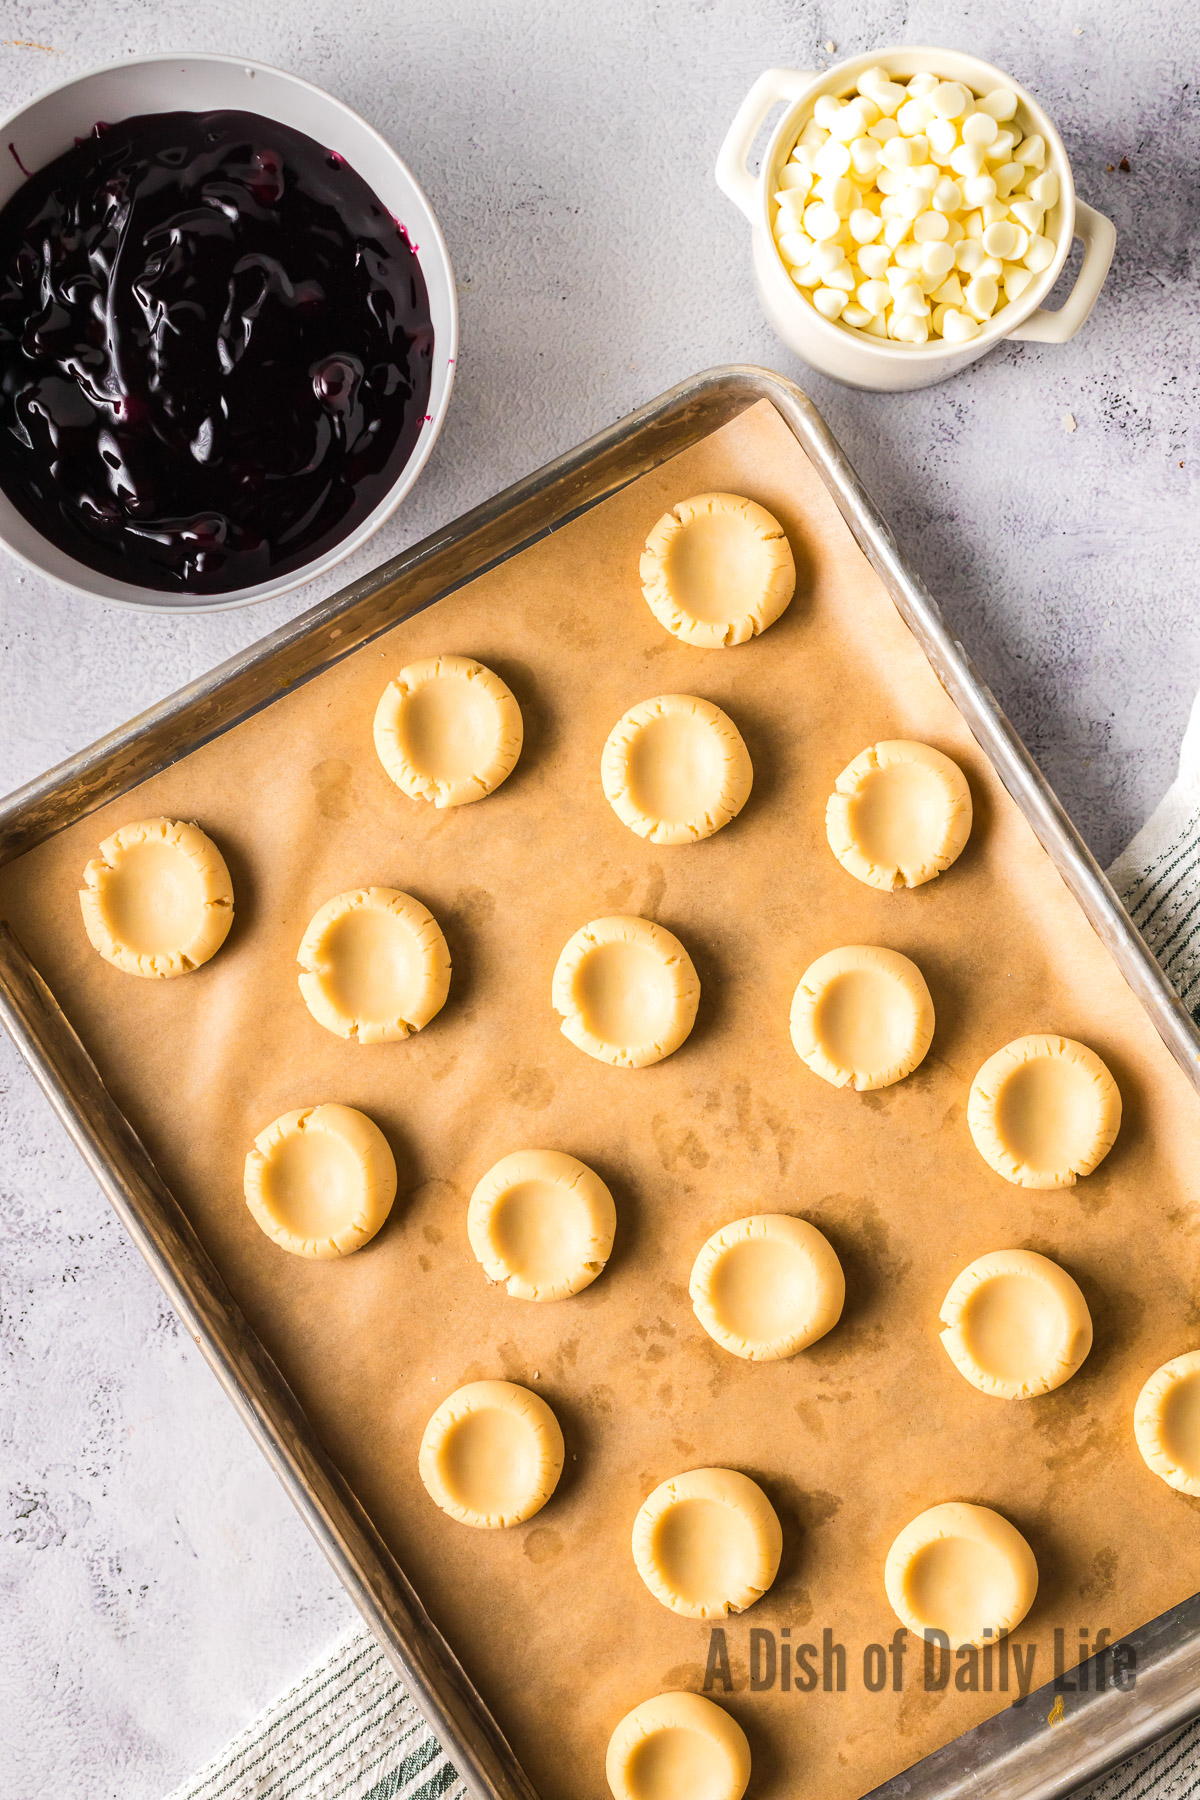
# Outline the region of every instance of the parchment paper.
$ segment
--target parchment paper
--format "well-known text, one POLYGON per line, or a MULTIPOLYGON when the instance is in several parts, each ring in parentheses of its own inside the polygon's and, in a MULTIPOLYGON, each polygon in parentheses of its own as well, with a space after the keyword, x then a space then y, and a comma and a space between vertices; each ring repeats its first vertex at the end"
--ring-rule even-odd
POLYGON ((733 1710, 753 1742, 753 1795, 849 1800, 1008 1703, 1001 1693, 924 1692, 913 1653, 901 1693, 864 1691, 861 1652, 894 1633, 881 1573, 890 1539, 921 1508, 952 1497, 995 1505, 1027 1534, 1041 1566, 1041 1592, 1019 1640, 1038 1643, 1034 1685, 1050 1678, 1056 1626, 1074 1664, 1080 1630, 1131 1630, 1200 1586, 1200 1512, 1149 1473, 1134 1447, 1131 1410, 1141 1382, 1161 1361, 1198 1343, 1198 1102, 987 765, 785 426, 765 401, 688 452, 3 871, 2 904, 269 1350, 481 1689, 545 1800, 602 1800, 607 1736, 628 1707, 663 1688, 702 1686, 710 1629, 665 1611, 639 1583, 629 1549, 634 1512, 656 1482, 692 1466, 732 1465, 761 1481, 785 1523, 784 1564, 770 1595, 727 1628, 733 1710), (229 943, 203 971, 173 982, 136 981, 110 968, 87 945, 75 892, 95 844, 120 822, 157 812, 199 821, 227 853, 237 914, 229 943), (798 555, 799 594, 781 621, 749 646, 715 653, 679 645, 658 626, 638 591, 637 559, 649 526, 677 498, 719 487, 753 496, 782 519, 798 555), (309 917, 332 893, 373 882, 414 892, 444 925, 455 965, 445 1012, 410 1042, 360 1049, 311 1020, 297 990, 295 954, 309 917), (242 1162, 256 1132, 283 1110, 328 1099, 364 1108, 395 1145, 401 1190, 391 1221, 371 1247, 339 1263, 306 1263, 279 1250, 257 1229, 242 1199, 242 1162), (1064 1193, 1024 1192, 995 1177, 974 1150, 964 1116, 970 1079, 989 1053, 1028 1030, 1078 1035, 1110 1063, 1126 1107, 1118 1145, 1096 1174, 1064 1193), (717 1350, 693 1319, 685 1290, 693 1256, 711 1230, 752 1210, 798 1211, 829 1234, 847 1268, 847 1312, 828 1338, 793 1360, 756 1368, 717 1350), (620 1222, 609 1270, 581 1296, 554 1305, 523 1304, 488 1286, 466 1242, 466 1201, 477 1178, 503 1153, 542 1145, 580 1155, 612 1185, 620 1222), (976 1393, 939 1346, 937 1309, 952 1278, 976 1254, 1010 1244, 1039 1248, 1072 1271, 1094 1311, 1095 1348, 1079 1375, 1053 1396, 1009 1404, 976 1393), (511 684, 526 717, 525 748, 514 776, 484 802, 440 813, 394 789, 375 758, 370 727, 378 693, 405 662, 444 651, 478 656, 511 684), (598 761, 609 728, 633 702, 682 690, 727 708, 752 752, 755 792, 740 819, 700 846, 654 847, 623 828, 602 797, 598 761), (703 984, 697 1028, 676 1056, 644 1072, 603 1068, 561 1037, 549 1001, 558 950, 585 920, 619 910, 647 915, 678 933, 703 984), (950 873, 912 894, 882 895, 852 880, 826 849, 822 810, 837 773, 867 743, 900 734, 931 742, 961 761, 977 807, 971 844, 950 873), (526 1527, 486 1534, 455 1525, 428 1500, 417 1475, 418 1439, 435 1404, 460 1383, 489 1375, 534 1385, 557 1410, 569 1448, 559 1493, 526 1527), (917 960, 938 1013, 932 1051, 916 1075, 878 1094, 836 1092, 798 1062, 787 1036, 795 980, 819 952, 852 942, 886 943, 917 960), (750 1627, 818 1644, 827 1626, 847 1650, 846 1692, 749 1691, 750 1627))

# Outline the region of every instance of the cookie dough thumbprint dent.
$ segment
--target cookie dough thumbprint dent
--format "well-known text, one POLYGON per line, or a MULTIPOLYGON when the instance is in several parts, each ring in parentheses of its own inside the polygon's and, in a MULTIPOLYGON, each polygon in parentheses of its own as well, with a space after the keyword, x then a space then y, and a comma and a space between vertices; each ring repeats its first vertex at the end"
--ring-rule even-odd
POLYGON ((443 809, 478 800, 493 792, 512 773, 521 752, 524 726, 519 706, 505 683, 492 671, 470 657, 445 655, 408 664, 388 686, 378 703, 374 723, 374 740, 381 763, 391 780, 409 796, 443 809))
POLYGON ((812 963, 801 978, 792 1001, 790 1025, 794 1049, 812 1071, 834 1086, 864 1091, 892 1085, 913 1072, 924 1059, 932 1039, 935 1021, 932 1001, 921 971, 907 957, 888 948, 850 945, 827 953, 812 963))
POLYGON ((840 1319, 845 1299, 845 1277, 836 1253, 824 1235, 807 1221, 784 1214, 751 1215, 718 1229, 703 1245, 692 1268, 689 1289, 695 1315, 709 1336, 724 1349, 746 1360, 771 1361, 791 1357, 826 1335, 840 1319))
POLYGON ((1011 1183, 1036 1190, 1068 1186, 1094 1171, 1111 1149, 1119 1131, 1122 1111, 1121 1095, 1107 1067, 1091 1049, 1069 1038, 1032 1034, 1013 1041, 991 1056, 978 1072, 970 1090, 967 1117, 974 1143, 989 1167, 1011 1183))
POLYGON ((211 839, 196 825, 159 817, 124 825, 100 843, 98 857, 87 864, 79 900, 89 941, 104 959, 123 972, 146 978, 173 978, 189 973, 208 962, 224 943, 233 920, 233 891, 225 860, 211 839))
POLYGON ((420 901, 395 889, 373 887, 340 893, 322 905, 309 923, 298 952, 300 991, 313 1018, 330 1032, 365 1045, 405 1038, 427 1025, 443 1007, 448 994, 451 970, 449 951, 440 926, 420 901))
POLYGON ((1075 1374, 1091 1350, 1094 1328, 1084 1296, 1073 1278, 1055 1262, 1033 1251, 1015 1249, 990 1252, 970 1263, 954 1281, 941 1307, 941 1341, 958 1371, 981 1392, 1004 1399, 1023 1399, 1045 1394, 1061 1386, 1075 1374))
POLYGON ((791 547, 781 525, 766 509, 749 499, 725 493, 709 493, 681 501, 659 520, 648 537, 640 564, 643 594, 656 618, 674 637, 697 647, 716 648, 742 644, 767 629, 787 609, 796 588, 796 570, 791 547))
POLYGON ((440 1404, 426 1426, 419 1452, 419 1474, 432 1500, 455 1521, 477 1528, 507 1528, 524 1522, 542 1509, 557 1487, 564 1461, 564 1440, 555 1414, 539 1396, 516 1384, 501 1380, 480 1380, 459 1388, 440 1404))
POLYGON ((642 1702, 623 1718, 610 1738, 606 1761, 606 1777, 614 1800, 741 1800, 750 1779, 751 1761, 748 1741, 735 1719, 708 1698, 689 1692, 668 1692, 642 1702))
POLYGON ((1137 1445, 1148 1467, 1168 1485, 1185 1494, 1200 1497, 1200 1351, 1192 1351, 1173 1358, 1158 1369, 1144 1384, 1135 1406, 1134 1428, 1137 1445))
POLYGON ((655 1064, 679 1049, 694 1025, 701 987, 687 950, 669 930, 639 917, 617 916, 594 920, 575 933, 561 952, 552 981, 552 1005, 561 1017, 561 1031, 576 1046, 595 1059, 619 1067, 635 1069, 655 1064))
POLYGON ((650 1494, 635 1518, 632 1539, 633 1558, 639 1574, 653 1596, 676 1614, 695 1619, 712 1619, 743 1611, 760 1599, 776 1578, 782 1551, 782 1533, 778 1517, 762 1489, 746 1475, 730 1469, 701 1468, 664 1481, 650 1494))
POLYGON ((284 1250, 305 1258, 324 1259, 349 1255, 370 1241, 387 1221, 396 1194, 397 1172, 391 1149, 379 1128, 365 1114, 342 1104, 330 1103, 283 1114, 258 1135, 245 1163, 244 1192, 247 1205, 262 1231, 284 1250))
POLYGON ((864 883, 885 891, 921 886, 945 871, 960 856, 969 836, 973 818, 970 792, 959 766, 933 747, 905 739, 878 742, 860 753, 838 777, 826 810, 826 835, 831 848, 844 869, 864 883))
POLYGON ((591 1168, 568 1154, 549 1149, 513 1152, 496 1163, 477 1183, 468 1206, 467 1227, 471 1248, 490 1281, 504 1286, 510 1297, 538 1302, 566 1299, 590 1285, 603 1270, 612 1249, 616 1225, 615 1205, 608 1187, 591 1168))
POLYGON ((1005 1518, 986 1506, 953 1502, 933 1506, 911 1521, 894 1540, 885 1562, 885 1586, 889 1602, 900 1621, 917 1635, 935 1629, 946 1633, 952 1648, 982 1644, 1008 1634, 1025 1618, 1036 1596, 1039 1575, 1033 1552, 1020 1532, 1005 1518))
POLYGON ((686 695, 666 695, 637 704, 616 723, 605 745, 600 766, 605 796, 623 824, 643 838, 665 846, 706 840, 737 816, 749 796, 754 776, 749 754, 737 728, 722 710, 705 700, 686 695))

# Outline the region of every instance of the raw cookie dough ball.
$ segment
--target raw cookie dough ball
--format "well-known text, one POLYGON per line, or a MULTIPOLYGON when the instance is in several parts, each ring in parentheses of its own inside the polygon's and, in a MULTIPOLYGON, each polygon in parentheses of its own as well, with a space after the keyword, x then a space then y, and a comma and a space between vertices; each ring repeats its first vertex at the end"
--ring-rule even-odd
POLYGON ((1170 1486, 1187 1495, 1200 1496, 1200 1351, 1192 1351, 1173 1358, 1152 1374, 1140 1392, 1135 1406, 1134 1428, 1137 1445, 1148 1467, 1170 1486))
POLYGON ((826 832, 831 849, 844 868, 862 882, 885 891, 917 887, 939 875, 955 861, 966 844, 972 825, 972 801, 965 778, 955 762, 930 746, 905 740, 882 741, 861 752, 840 774, 826 808, 826 832))
POLYGON ((423 1028, 442 1009, 448 993, 451 965, 447 943, 435 919, 418 900, 397 890, 375 887, 339 893, 320 907, 307 928, 298 953, 300 991, 313 1018, 333 1034, 367 1044, 402 1039, 423 1028))
POLYGON ((778 521, 757 503, 732 494, 712 493, 682 501, 656 523, 647 540, 640 564, 644 597, 661 624, 678 639, 698 647, 722 647, 742 644, 769 627, 784 611, 795 593, 796 573, 791 547, 778 521))
POLYGON ((1094 1170, 1111 1149, 1121 1124, 1121 1096, 1107 1067, 1093 1051, 1078 1042, 1057 1036, 1031 1035, 1014 1040, 990 1057, 978 1072, 970 1090, 967 1115, 971 1135, 982 1157, 994 1171, 1016 1185, 1037 1189, 1068 1186, 1094 1170))
POLYGON ((751 1763, 749 1746, 743 1730, 727 1712, 703 1696, 685 1692, 669 1692, 643 1702, 623 1718, 613 1733, 607 1750, 606 1775, 613 1800, 741 1800, 750 1779, 751 1763))
POLYGON ((639 917, 617 916, 594 920, 574 934, 561 953, 552 979, 552 1005, 562 1017, 561 1031, 579 1048, 599 1061, 626 1068, 641 1068, 660 1061, 678 1049, 693 1028, 701 988, 688 952, 667 929, 639 917))
POLYGON ((558 1421, 549 1406, 536 1393, 504 1380, 482 1380, 460 1387, 440 1404, 425 1427, 419 1454, 419 1473, 428 1493, 439 1507, 458 1522, 478 1528, 504 1528, 524 1522, 540 1510, 553 1494, 563 1468, 564 1444, 558 1421))
POLYGON ((721 1228, 706 1241, 693 1264, 689 1286, 694 1312, 709 1336, 723 1348, 744 1359, 764 1361, 790 1358, 829 1332, 841 1316, 845 1295, 844 1272, 830 1243, 814 1225, 786 1214, 751 1215, 721 1228))
POLYGON ((1061 1386, 1075 1374, 1092 1348, 1092 1320, 1082 1292, 1069 1274, 1051 1260, 1028 1249, 992 1251, 969 1264, 954 1281, 941 1307, 941 1342, 960 1373, 982 1392, 1006 1399, 1021 1399, 1044 1394, 1061 1386))
POLYGON ((411 663, 388 685, 377 706, 374 723, 374 744, 387 775, 410 797, 431 802, 440 809, 481 799, 496 789, 515 768, 523 743, 523 722, 519 706, 507 686, 494 672, 469 657, 446 655, 411 663))
POLYGON ((716 705, 689 695, 666 695, 636 705, 617 722, 604 747, 600 766, 605 796, 622 822, 640 836, 658 844, 677 845, 711 837, 739 813, 750 794, 754 774, 746 746, 732 721, 716 705))
POLYGON ((245 1164, 243 1193, 258 1226, 283 1249, 306 1258, 321 1259, 350 1255, 372 1239, 388 1218, 397 1188, 396 1165, 390 1148, 380 1129, 365 1114, 341 1104, 326 1104, 282 1115, 257 1136, 245 1164))
POLYGON ((851 1085, 859 1092, 891 1085, 910 1074, 924 1060, 934 1031, 934 1011, 928 988, 917 966, 900 953, 882 947, 850 946, 828 952, 809 965, 796 989, 791 1008, 791 1037, 798 1056, 817 1074, 837 1087, 851 1085))
POLYGON ((233 919, 233 894, 227 865, 216 846, 197 825, 158 817, 123 826, 100 843, 99 856, 87 864, 79 898, 88 939, 104 959, 123 972, 147 978, 181 977, 209 961, 224 942, 233 919))
POLYGON ((889 1601, 902 1623, 918 1635, 932 1628, 945 1632, 953 1648, 968 1644, 983 1646, 987 1632, 993 1640, 1012 1631, 1027 1614, 1037 1593, 1038 1573, 1035 1557, 1025 1539, 1010 1522, 988 1507, 954 1502, 935 1505, 910 1522, 898 1535, 887 1554, 884 1583, 889 1601))
POLYGON ((776 1577, 782 1550, 782 1532, 776 1513, 759 1485, 738 1471, 708 1468, 693 1470, 659 1484, 636 1515, 632 1539, 633 1558, 639 1574, 653 1596, 671 1610, 687 1618, 711 1619, 742 1611, 762 1597, 776 1577))
POLYGON ((589 1286, 603 1270, 611 1252, 616 1226, 615 1206, 609 1188, 590 1167, 566 1153, 547 1150, 513 1152, 496 1163, 476 1185, 468 1207, 467 1226, 470 1245, 490 1281, 504 1285, 510 1297, 541 1302, 567 1298, 589 1286))

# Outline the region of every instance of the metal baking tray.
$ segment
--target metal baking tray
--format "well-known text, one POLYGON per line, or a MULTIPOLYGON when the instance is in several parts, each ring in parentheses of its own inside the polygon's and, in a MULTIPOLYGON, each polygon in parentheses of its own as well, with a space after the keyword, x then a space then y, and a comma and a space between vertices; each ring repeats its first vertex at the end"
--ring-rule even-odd
MULTIPOLYGON (((451 524, 0 803, 0 863, 7 862, 314 677, 401 620, 440 599, 765 399, 794 433, 950 697, 1177 1062, 1200 1092, 1200 1034, 1061 806, 920 580, 906 566, 886 525, 811 402, 791 382, 762 368, 729 366, 696 376, 451 524)), ((0 1018, 119 1216, 359 1609, 478 1800, 537 1800, 530 1781, 407 1577, 321 1446, 290 1388, 251 1330, 134 1130, 111 1099, 78 1036, 8 927, 0 921, 0 1018)), ((869 1800, 949 1800, 986 1791, 995 1800, 1055 1800, 1200 1711, 1200 1600, 1184 1601, 1125 1640, 1136 1648, 1137 1683, 1124 1691, 1112 1685, 1112 1657, 1073 1692, 1048 1685, 877 1788, 869 1800)))

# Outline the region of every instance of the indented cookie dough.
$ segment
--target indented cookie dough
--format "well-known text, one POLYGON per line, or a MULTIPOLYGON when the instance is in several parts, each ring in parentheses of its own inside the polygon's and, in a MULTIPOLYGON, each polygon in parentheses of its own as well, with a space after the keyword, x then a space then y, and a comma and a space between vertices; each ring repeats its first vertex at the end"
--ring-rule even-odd
POLYGON ((423 1028, 444 1007, 452 968, 447 943, 435 919, 418 900, 397 890, 374 887, 341 893, 323 904, 310 922, 298 951, 300 991, 312 1016, 331 1033, 366 1044, 402 1039, 423 1028))
POLYGON ((1027 1614, 1037 1593, 1038 1571, 1033 1553, 1023 1536, 1009 1521, 988 1507, 953 1501, 934 1506, 911 1521, 894 1540, 885 1562, 885 1586, 889 1601, 901 1622, 918 1635, 934 1628, 946 1634, 953 1649, 966 1644, 981 1646, 1012 1631, 1027 1614))
POLYGON ((863 883, 887 891, 918 887, 940 874, 956 860, 966 843, 973 823, 970 791, 958 765, 935 748, 909 740, 888 740, 872 745, 860 753, 839 775, 826 809, 826 833, 831 849, 844 868, 863 883))
POLYGON ((611 1253, 616 1223, 615 1205, 608 1187, 592 1169, 572 1156, 553 1150, 527 1150, 509 1154, 496 1163, 477 1183, 468 1206, 467 1225, 470 1246, 490 1281, 504 1285, 510 1297, 540 1302, 558 1300, 577 1294, 600 1275, 611 1253))
POLYGON ((736 727, 723 711, 705 700, 685 695, 665 695, 636 705, 617 722, 605 745, 600 766, 605 795, 622 822, 640 836, 662 845, 678 845, 711 837, 739 813, 750 793, 754 774, 747 749, 736 727))
POLYGON ((245 1163, 244 1192, 249 1209, 262 1230, 282 1248, 298 1256, 320 1259, 350 1255, 374 1237, 389 1216, 397 1188, 397 1171, 391 1149, 378 1127, 365 1114, 344 1105, 329 1103, 284 1114, 258 1135, 245 1163))
POLYGON ((552 1005, 562 1017, 561 1031, 579 1048, 600 1061, 624 1068, 641 1068, 660 1061, 678 1049, 693 1028, 701 988, 688 952, 667 929, 639 917, 617 916, 594 920, 577 931, 563 948, 553 976, 552 1005))
POLYGON ((640 1507, 633 1526, 632 1546, 635 1565, 648 1590, 667 1608, 688 1618, 711 1619, 742 1611, 760 1599, 776 1578, 782 1549, 782 1534, 778 1517, 762 1489, 743 1473, 727 1469, 699 1468, 662 1482, 640 1507))
POLYGON ((606 1758, 606 1776, 613 1800, 740 1800, 750 1780, 751 1760, 748 1742, 742 1729, 728 1713, 707 1698, 690 1692, 668 1692, 641 1703, 623 1718, 611 1735, 606 1758))
POLYGON ((768 628, 784 611, 795 593, 796 573, 791 547, 778 521, 756 502, 730 494, 711 492, 682 501, 656 522, 639 563, 644 596, 660 623, 678 639, 701 648, 740 645, 768 628))
POLYGON ((1141 1390, 1135 1406, 1134 1428, 1137 1445, 1148 1467, 1170 1486, 1187 1495, 1200 1496, 1200 1351, 1190 1351, 1171 1359, 1152 1374, 1141 1390))
POLYGON ((955 1279, 941 1307, 941 1341, 961 1374, 983 1393, 1006 1399, 1022 1399, 1044 1394, 1063 1385, 1080 1367, 1092 1347, 1093 1327, 1087 1304, 1076 1282, 1059 1265, 1036 1252, 1018 1249, 989 1252, 970 1263, 955 1279))
POLYGON ((419 1454, 419 1473, 428 1493, 440 1508, 457 1521, 476 1528, 505 1528, 524 1522, 540 1510, 553 1494, 563 1468, 564 1444, 558 1421, 549 1406, 536 1393, 504 1380, 480 1380, 459 1388, 440 1404, 425 1427, 419 1454))
POLYGON ((173 978, 191 972, 211 959, 226 939, 233 919, 233 894, 227 865, 215 844, 198 826, 158 816, 121 827, 100 843, 98 857, 87 864, 79 900, 88 939, 104 959, 121 971, 146 978, 173 978))
POLYGON ((931 996, 919 969, 907 957, 887 948, 851 945, 827 953, 809 965, 796 989, 791 1008, 791 1037, 798 1056, 817 1074, 837 1087, 851 1085, 859 1092, 891 1085, 909 1074, 924 1060, 935 1028, 931 996))
POLYGON ((1074 1040, 1048 1035, 1031 1035, 1014 1040, 990 1057, 978 1072, 970 1090, 967 1117, 974 1143, 987 1164, 1007 1181, 1029 1188, 1046 1189, 1071 1185, 1094 1170, 1111 1149, 1119 1131, 1122 1108, 1120 1093, 1107 1067, 1093 1051, 1074 1040))
POLYGON ((387 776, 409 796, 443 808, 475 801, 493 792, 515 768, 523 743, 523 722, 519 706, 505 683, 492 671, 469 657, 445 655, 408 664, 384 691, 374 717, 374 741, 387 776))
POLYGON ((722 1227, 705 1242, 692 1267, 689 1288, 695 1314, 707 1333, 723 1348, 746 1360, 777 1360, 793 1356, 829 1332, 840 1318, 845 1298, 845 1278, 835 1251, 821 1232, 807 1221, 783 1214, 752 1215, 722 1227))

